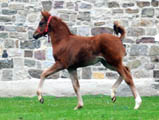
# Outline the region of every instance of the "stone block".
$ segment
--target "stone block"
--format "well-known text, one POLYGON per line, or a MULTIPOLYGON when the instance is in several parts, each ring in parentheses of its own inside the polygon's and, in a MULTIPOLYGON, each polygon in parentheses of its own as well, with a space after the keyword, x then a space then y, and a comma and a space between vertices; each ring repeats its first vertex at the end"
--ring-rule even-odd
POLYGON ((22 15, 18 14, 17 14, 15 18, 16 18, 15 21, 17 23, 21 23, 22 24, 26 22, 27 20, 27 16, 22 15))
POLYGON ((13 68, 14 64, 13 66, 13 59, 4 59, 0 60, 0 69, 9 68, 13 68))
POLYGON ((61 13, 60 18, 65 21, 69 21, 69 15, 67 14, 62 14, 61 13))
POLYGON ((39 51, 35 51, 34 54, 34 58, 38 60, 45 60, 46 58, 45 50, 37 50, 39 51))
POLYGON ((64 70, 62 71, 61 72, 61 78, 70 78, 70 76, 68 72, 69 71, 64 70))
POLYGON ((3 50, 3 45, 1 43, 0 48, 0 58, 2 56, 3 50))
POLYGON ((38 78, 39 79, 42 72, 42 70, 41 70, 32 69, 28 70, 29 75, 34 78, 38 78))
POLYGON ((31 23, 35 23, 37 19, 38 15, 37 17, 37 14, 33 13, 35 14, 29 14, 27 19, 29 19, 27 20, 31 23))
POLYGON ((155 67, 155 65, 150 63, 146 64, 145 63, 144 68, 147 70, 153 70, 155 67))
POLYGON ((92 5, 88 3, 81 3, 79 7, 81 8, 79 9, 91 9, 92 7, 92 5))
POLYGON ((90 27, 78 27, 77 30, 77 34, 83 36, 90 36, 90 27))
POLYGON ((122 41, 125 43, 135 43, 135 41, 133 39, 127 38, 122 41))
POLYGON ((13 79, 13 71, 11 70, 3 70, 2 73, 2 81, 9 81, 13 79))
POLYGON ((158 63, 159 61, 159 56, 150 56, 151 60, 151 62, 154 62, 158 63))
POLYGON ((77 16, 76 14, 71 14, 70 17, 70 22, 76 22, 77 16))
MULTIPOLYGON (((43 6, 43 10, 45 10, 45 11, 50 11, 52 9, 52 1, 42 1, 41 3, 42 3, 42 6, 43 6)), ((56 1, 55 1, 56 2, 56 1)), ((56 4, 57 4, 57 3, 56 4)))
POLYGON ((33 31, 28 31, 28 39, 32 40, 33 38, 33 31))
POLYGON ((54 9, 56 9, 63 8, 64 4, 64 1, 54 1, 54 9))
POLYGON ((1 33, 0 34, 0 38, 4 39, 8 38, 8 33, 4 32, 3 32, 1 33))
POLYGON ((155 39, 152 37, 142 37, 141 39, 137 39, 136 41, 137 45, 139 43, 155 43, 155 39))
POLYGON ((79 11, 79 6, 78 2, 79 1, 75 2, 75 11, 79 11))
POLYGON ((94 6, 99 8, 102 7, 106 6, 106 0, 95 0, 91 1, 93 0, 89 1, 94 4, 94 6))
POLYGON ((117 79, 119 77, 118 73, 112 72, 106 72, 106 77, 109 79, 117 79))
POLYGON ((94 25, 96 26, 100 26, 105 25, 105 22, 95 22, 94 25))
POLYGON ((103 33, 107 33, 112 34, 113 33, 113 29, 112 28, 104 27, 94 27, 96 28, 92 28, 91 31, 92 35, 102 34, 103 33))
POLYGON ((137 6, 143 8, 141 7, 145 7, 150 6, 150 2, 146 1, 138 1, 137 4, 137 6))
POLYGON ((1 5, 2 8, 4 8, 8 7, 8 3, 4 2, 2 2, 1 5))
POLYGON ((27 70, 23 68, 17 68, 12 70, 14 71, 13 78, 14 81, 17 80, 15 81, 20 80, 27 80, 31 78, 28 74, 27 70))
POLYGON ((115 8, 120 7, 119 3, 118 3, 114 1, 112 2, 108 2, 108 7, 111 8, 115 8))
POLYGON ((35 60, 25 59, 24 61, 24 65, 28 67, 35 67, 35 62, 36 64, 35 60))
POLYGON ((40 48, 41 43, 40 40, 35 40, 37 41, 20 41, 20 48, 23 49, 33 49, 40 48))
POLYGON ((132 28, 128 28, 127 31, 127 35, 129 36, 136 37, 140 36, 145 35, 145 30, 142 28, 136 28, 138 27, 134 28, 130 27, 132 28))
POLYGON ((42 69, 47 69, 52 66, 55 62, 53 61, 48 61, 44 60, 46 61, 42 62, 42 69))
POLYGON ((42 69, 42 65, 40 61, 36 61, 36 69, 42 69))
POLYGON ((29 50, 25 50, 24 53, 24 57, 33 57, 33 51, 29 50))
POLYGON ((134 19, 136 20, 132 23, 132 26, 137 27, 141 27, 139 26, 144 27, 153 27, 155 24, 155 20, 151 19, 142 18, 138 20, 134 19))
POLYGON ((66 8, 70 9, 74 9, 75 7, 75 6, 74 2, 67 2, 66 4, 66 8))
POLYGON ((151 46, 149 53, 150 56, 155 56, 159 55, 159 46, 155 45, 151 46))
POLYGON ((135 60, 131 62, 128 62, 127 66, 131 69, 135 69, 141 66, 141 64, 140 60, 135 60))
POLYGON ((122 7, 127 8, 128 7, 132 7, 136 4, 129 2, 131 3, 124 3, 123 2, 122 7))
POLYGON ((159 78, 159 70, 154 70, 153 73, 153 77, 155 78, 159 78))
POLYGON ((92 74, 92 78, 95 79, 104 79, 105 76, 104 73, 100 72, 93 72, 92 74))
POLYGON ((130 56, 144 56, 148 55, 148 46, 146 45, 132 45, 130 49, 130 54, 129 52, 130 56))
POLYGON ((13 20, 12 17, 8 16, 0 16, 0 22, 11 22, 13 20))
POLYGON ((53 50, 50 46, 46 51, 46 59, 50 61, 54 61, 53 62, 55 61, 53 55, 53 50))
POLYGON ((139 13, 139 9, 132 9, 128 8, 127 10, 126 8, 126 13, 133 14, 139 13))
MULTIPOLYGON (((24 41, 25 43, 27 39, 28 40, 28 34, 23 32, 9 32, 9 37, 12 38, 18 39, 22 41, 20 42, 24 41)), ((32 41, 27 41, 27 42, 31 42, 32 41)), ((37 39, 37 41, 38 41, 38 40, 37 39)), ((34 40, 34 42, 35 42, 35 41, 34 40)))
POLYGON ((4 31, 4 29, 5 27, 1 25, 0 26, 0 31, 4 31))
POLYGON ((142 17, 153 17, 155 12, 154 9, 155 8, 145 8, 143 9, 142 10, 142 17))
POLYGON ((153 28, 147 28, 146 31, 146 35, 150 36, 154 36, 157 35, 157 29, 153 28))
POLYGON ((4 42, 4 47, 7 48, 14 48, 15 46, 14 40, 10 39, 6 39, 4 42))
POLYGON ((152 78, 152 73, 151 72, 140 69, 140 70, 133 72, 134 79, 135 78, 152 78))
POLYGON ((77 34, 77 28, 75 27, 71 27, 70 29, 71 33, 76 34, 77 34))
POLYGON ((5 26, 5 31, 11 32, 15 32, 16 30, 16 26, 5 26))
POLYGON ((159 1, 157 0, 152 0, 151 3, 152 6, 154 7, 158 7, 159 5, 159 1))
POLYGON ((87 68, 83 68, 82 71, 82 79, 91 79, 92 74, 91 69, 90 67, 85 67, 87 68))
POLYGON ((12 10, 24 10, 24 4, 16 3, 12 3, 10 4, 9 5, 9 9, 12 10))
POLYGON ((14 68, 17 69, 23 69, 24 67, 24 59, 22 58, 14 58, 14 68))
POLYGON ((2 14, 7 15, 13 15, 17 14, 17 11, 15 10, 3 9, 2 10, 2 14))
POLYGON ((19 32, 27 32, 26 27, 20 26, 16 26, 16 31, 19 32))
POLYGON ((77 17, 78 20, 85 21, 90 21, 91 20, 90 13, 91 12, 79 12, 79 15, 77 17))
POLYGON ((122 9, 113 9, 112 12, 114 14, 123 14, 124 12, 124 10, 122 9))

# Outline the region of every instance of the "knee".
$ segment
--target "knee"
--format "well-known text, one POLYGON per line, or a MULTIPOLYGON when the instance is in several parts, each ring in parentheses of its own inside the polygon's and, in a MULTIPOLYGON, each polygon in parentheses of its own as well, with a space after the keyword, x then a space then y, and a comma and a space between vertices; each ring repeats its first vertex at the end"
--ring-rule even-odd
POLYGON ((47 77, 47 75, 45 71, 43 71, 40 76, 41 79, 43 79, 47 77))
POLYGON ((134 85, 133 81, 129 79, 130 80, 126 80, 126 82, 129 86, 133 86, 134 85))

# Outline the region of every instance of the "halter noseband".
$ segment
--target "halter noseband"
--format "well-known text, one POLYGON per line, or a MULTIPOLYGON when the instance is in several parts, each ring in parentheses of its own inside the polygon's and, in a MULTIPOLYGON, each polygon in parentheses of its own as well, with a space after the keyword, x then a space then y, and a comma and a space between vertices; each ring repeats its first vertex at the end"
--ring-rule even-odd
POLYGON ((49 16, 47 23, 47 24, 44 31, 42 33, 39 28, 37 31, 41 34, 44 34, 48 32, 48 28, 51 20, 53 16, 49 16))

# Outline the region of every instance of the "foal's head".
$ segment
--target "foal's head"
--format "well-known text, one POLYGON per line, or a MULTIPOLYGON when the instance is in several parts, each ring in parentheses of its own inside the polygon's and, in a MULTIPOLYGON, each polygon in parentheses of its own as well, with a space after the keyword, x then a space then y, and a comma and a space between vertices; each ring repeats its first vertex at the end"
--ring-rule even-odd
POLYGON ((39 23, 38 27, 34 33, 33 36, 36 40, 37 39, 41 37, 46 35, 49 31, 49 28, 50 22, 52 18, 52 17, 48 12, 44 11, 42 12, 41 13, 43 17, 39 23))

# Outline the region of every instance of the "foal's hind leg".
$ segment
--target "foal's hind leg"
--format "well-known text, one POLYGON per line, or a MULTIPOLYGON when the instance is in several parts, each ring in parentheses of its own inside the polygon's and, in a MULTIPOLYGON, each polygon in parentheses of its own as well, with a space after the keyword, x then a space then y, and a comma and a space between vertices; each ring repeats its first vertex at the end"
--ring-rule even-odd
MULTIPOLYGON (((116 95, 115 97, 116 91, 116 90, 121 83, 123 79, 122 75, 121 77, 120 75, 119 77, 115 83, 113 85, 111 91, 111 97, 113 102, 117 101, 116 100, 116 95)), ((108 64, 105 60, 106 59, 101 59, 101 63, 107 68, 109 68, 113 70, 113 69, 116 70, 112 67, 110 67, 112 66, 108 64)))
POLYGON ((118 68, 118 71, 121 76, 123 76, 123 78, 124 78, 126 82, 129 86, 135 99, 135 105, 134 109, 138 109, 140 106, 142 102, 141 98, 138 92, 137 91, 137 90, 132 79, 132 77, 128 68, 124 66, 120 65, 118 68))
POLYGON ((113 85, 111 91, 111 97, 113 102, 117 101, 116 100, 116 95, 115 97, 116 91, 116 90, 123 80, 123 78, 124 77, 120 76, 119 77, 115 83, 113 85))
POLYGON ((55 74, 53 73, 57 72, 62 69, 62 65, 60 63, 56 62, 54 65, 47 69, 43 71, 40 77, 41 80, 40 81, 37 92, 38 97, 38 101, 39 99, 40 103, 44 103, 44 99, 43 99, 41 91, 45 78, 52 74, 55 74))
POLYGON ((77 70, 68 70, 70 75, 71 81, 72 79, 72 84, 75 92, 77 96, 78 102, 77 106, 73 109, 76 110, 83 107, 83 102, 80 92, 80 87, 77 75, 77 70))

